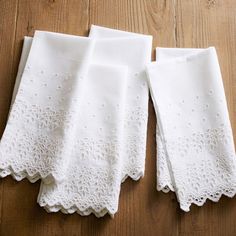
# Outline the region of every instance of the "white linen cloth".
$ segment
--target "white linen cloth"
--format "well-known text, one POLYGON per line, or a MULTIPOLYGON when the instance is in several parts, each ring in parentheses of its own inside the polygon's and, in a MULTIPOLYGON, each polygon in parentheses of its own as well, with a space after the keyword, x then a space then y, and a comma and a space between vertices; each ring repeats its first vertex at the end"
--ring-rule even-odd
MULTIPOLYGON (((42 184, 38 200, 39 204, 49 211, 56 211, 60 210, 66 213, 72 213, 76 211, 82 215, 86 215, 92 212, 98 217, 103 216, 107 211, 111 216, 118 210, 119 183, 118 180, 123 181, 127 176, 131 176, 133 179, 137 179, 144 174, 144 168, 146 144, 147 119, 148 107, 148 89, 145 68, 146 64, 150 62, 151 52, 151 46, 152 38, 149 36, 143 36, 135 34, 103 28, 107 32, 111 31, 110 35, 119 33, 128 36, 122 37, 98 38, 94 36, 95 44, 93 53, 91 59, 91 63, 97 63, 112 67, 119 65, 128 67, 128 75, 124 78, 127 82, 127 90, 125 97, 124 117, 119 121, 119 126, 122 130, 122 143, 113 145, 122 149, 119 159, 119 165, 111 175, 106 174, 114 182, 116 187, 104 190, 103 195, 93 190, 93 181, 90 180, 91 184, 87 189, 90 196, 94 195, 92 199, 88 197, 86 199, 77 194, 81 192, 72 191, 73 195, 69 193, 69 197, 62 193, 72 184, 65 181, 56 185, 46 185, 42 184), (109 203, 107 200, 109 195, 113 196, 109 203), (122 172, 121 179, 118 178, 121 170, 122 172), (106 200, 101 203, 101 196, 106 200), (80 200, 74 200, 75 196, 80 200), (106 195, 109 190, 111 194, 106 195), (106 204, 106 208, 103 206, 106 204)), ((94 175, 95 180, 99 178, 95 175, 99 168, 91 169, 94 174, 88 173, 89 176, 94 175)), ((92 26, 90 35, 96 34, 97 27, 92 26)), ((112 92, 108 101, 114 100, 115 92, 112 92)), ((101 184, 105 185, 109 181, 104 177, 101 184)), ((122 110, 122 104, 118 104, 119 96, 117 102, 117 108, 122 110)), ((115 168, 108 165, 109 174, 115 168)), ((91 111, 83 110, 83 116, 87 113, 91 113, 91 111)), ((101 90, 101 94, 104 94, 106 90, 101 90)), ((90 121, 86 118, 89 122, 86 126, 90 126, 90 121)), ((116 120, 110 116, 112 121, 116 120)), ((99 186, 99 181, 95 184, 99 186)), ((111 113, 115 114, 115 110, 111 113)), ((104 123, 101 127, 105 127, 104 123)), ((67 169, 71 171, 71 167, 67 169)), ((109 114, 109 111, 104 112, 109 114)), ((106 87, 104 83, 103 87, 106 87)))
POLYGON ((41 184, 40 192, 38 198, 38 203, 48 211, 52 212, 61 210, 64 213, 71 213, 76 212, 82 215, 87 215, 93 212, 98 218, 108 213, 112 216, 118 209, 118 203, 122 174, 122 138, 124 114, 124 101, 126 93, 126 67, 114 66, 103 66, 94 64, 89 67, 88 75, 84 81, 83 89, 80 93, 80 99, 78 108, 79 114, 75 128, 76 130, 76 135, 70 143, 72 150, 70 157, 65 179, 61 183, 41 184))
POLYGON ((132 179, 137 180, 144 175, 146 150, 147 119, 148 117, 148 85, 145 71, 145 67, 151 60, 152 40, 152 36, 127 32, 103 27, 92 25, 89 35, 90 38, 96 39, 94 52, 91 60, 95 63, 99 63, 109 65, 123 65, 128 66, 127 87, 128 87, 127 92, 125 106, 125 113, 123 151, 123 182, 129 175, 132 179))
POLYGON ((64 178, 64 173, 67 163, 66 157, 69 151, 70 141, 73 137, 75 120, 77 112, 77 107, 74 101, 78 96, 82 78, 87 74, 89 58, 92 52, 94 43, 93 40, 83 37, 36 31, 34 37, 28 57, 27 62, 25 58, 30 47, 30 39, 26 39, 20 66, 19 71, 22 71, 22 65, 26 64, 23 73, 19 72, 17 77, 17 83, 15 87, 13 97, 14 103, 9 114, 9 118, 0 143, 0 176, 3 177, 11 174, 15 179, 20 180, 26 176, 32 183, 41 178, 46 182, 50 182, 55 179, 59 181, 64 178), (16 98, 14 99, 19 81, 20 83, 16 98))
MULTIPOLYGON (((72 213, 76 211, 82 215, 87 215, 93 213, 98 217, 102 216, 108 212, 111 216, 117 211, 121 180, 122 176, 122 168, 121 149, 124 115, 124 102, 127 87, 126 82, 127 67, 123 66, 105 65, 91 64, 88 55, 83 62, 73 58, 77 64, 82 62, 87 71, 83 77, 79 74, 74 76, 75 81, 73 85, 78 81, 78 87, 74 88, 75 92, 70 94, 72 106, 74 109, 73 117, 70 117, 73 122, 72 130, 69 137, 63 136, 68 139, 68 146, 63 158, 58 161, 59 170, 63 170, 63 178, 45 179, 41 184, 38 200, 39 204, 45 208, 48 212, 61 211, 65 213, 72 213)), ((23 85, 24 81, 21 77, 25 64, 32 64, 30 56, 27 61, 28 53, 33 54, 31 45, 39 35, 50 39, 50 43, 55 44, 54 40, 61 40, 63 46, 64 37, 70 37, 72 36, 43 32, 36 32, 34 39, 25 36, 22 54, 12 100, 13 108, 10 116, 15 113, 15 105, 19 98, 19 94, 23 85), (21 85, 17 94, 19 83, 21 85)), ((33 182, 43 175, 37 175, 23 176, 27 171, 16 172, 9 168, 10 173, 18 180, 27 177, 33 182)), ((1 152, 8 162, 15 164, 15 160, 4 153, 5 149, 1 147, 1 152)), ((52 61, 48 61, 47 67, 50 67, 51 63, 56 63, 53 56, 58 56, 56 47, 56 53, 51 56, 52 61)), ((37 134, 39 131, 31 127, 24 127, 24 128, 37 134)), ((87 39, 91 46, 89 56, 93 50, 93 39, 87 39)), ((51 77, 48 77, 48 86, 56 86, 50 81, 51 77)), ((64 58, 65 63, 71 63, 71 58, 64 58)), ((54 64, 54 71, 59 78, 58 70, 54 64)), ((34 148, 35 143, 28 143, 30 149, 34 148)), ((35 75, 35 82, 39 82, 40 76, 35 75)), ((29 159, 24 160, 29 163, 26 167, 32 168, 29 159)), ((2 138, 1 143, 4 143, 8 134, 2 138)), ((45 96, 39 95, 39 101, 43 100, 45 96)), ((44 147, 45 152, 50 151, 50 147, 44 147)), ((49 42, 42 41, 43 47, 49 42)), ((66 109, 67 105, 61 104, 61 107, 66 109)), ((31 112, 36 112, 35 116, 38 115, 36 109, 31 112)), ((74 68, 72 67, 69 73, 72 73, 74 68)), ((31 89, 34 89, 34 85, 30 85, 31 89)), ((47 156, 40 156, 43 158, 47 159, 47 156)), ((78 37, 78 43, 82 39, 78 37)), ((53 47, 53 45, 47 45, 47 47, 53 47)), ((42 50, 40 45, 38 50, 42 50)), ((65 88, 69 84, 64 84, 65 88)), ((17 161, 16 169, 19 165, 17 161)), ((14 120, 11 122, 16 125, 14 120)), ((49 170, 48 174, 52 175, 49 170)), ((69 56, 68 49, 66 49, 69 56)), ((18 142, 22 140, 15 140, 18 142)))
POLYGON ((175 191, 182 210, 189 211, 190 204, 203 205, 206 200, 218 201, 222 194, 231 197, 235 196, 236 188, 236 164, 234 144, 221 75, 220 69, 215 49, 211 47, 206 49, 179 49, 157 48, 156 53, 157 57, 157 61, 147 66, 147 72, 149 80, 151 93, 157 117, 157 147, 158 151, 157 164, 157 189, 165 191, 171 190, 175 191))

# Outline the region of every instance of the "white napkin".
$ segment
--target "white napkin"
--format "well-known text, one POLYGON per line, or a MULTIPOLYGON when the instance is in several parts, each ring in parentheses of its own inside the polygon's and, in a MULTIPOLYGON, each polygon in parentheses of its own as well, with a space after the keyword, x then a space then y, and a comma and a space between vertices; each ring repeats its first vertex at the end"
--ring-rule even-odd
MULTIPOLYGON (((74 93, 71 94, 71 100, 76 111, 71 119, 74 123, 69 137, 64 136, 68 141, 67 153, 64 153, 64 157, 58 162, 58 168, 63 170, 63 179, 55 178, 54 181, 48 180, 41 183, 40 192, 38 198, 39 204, 45 208, 48 212, 61 211, 65 213, 72 213, 76 211, 82 215, 87 215, 93 213, 98 217, 102 216, 108 212, 111 216, 117 211, 121 180, 122 176, 122 149, 121 149, 124 115, 124 100, 126 95, 127 67, 123 66, 109 66, 94 64, 90 64, 91 60, 86 59, 89 63, 88 73, 82 80, 81 76, 77 77, 79 83, 74 93)), ((24 43, 21 60, 14 90, 14 94, 17 94, 16 101, 19 99, 17 92, 21 79, 22 72, 29 53, 31 45, 33 39, 26 37, 24 43)), ((37 175, 27 176, 33 183, 41 176, 37 175)), ((13 172, 13 176, 19 180, 24 177, 21 172, 18 179, 19 173, 13 172)), ((64 41, 64 35, 52 34, 60 39, 64 41)), ((13 95, 12 102, 15 108, 15 95, 13 95)), ((29 143, 29 147, 33 148, 34 143, 29 143)), ((51 87, 55 86, 52 82, 48 81, 51 87)), ((10 155, 8 161, 14 161, 10 155)), ((38 97, 43 100, 43 95, 38 97)), ((66 109, 67 105, 61 105, 66 109)), ((48 147, 44 147, 46 152, 48 147)), ((53 54, 51 57, 53 62, 53 54)), ((41 32, 42 36, 45 33, 41 32)), ((29 130, 33 129, 30 126, 29 130)))
POLYGON ((71 143, 72 147, 72 154, 70 158, 65 180, 58 184, 42 185, 38 199, 39 204, 47 210, 51 212, 60 210, 65 213, 72 213, 76 211, 82 215, 89 215, 92 211, 98 218, 108 213, 112 215, 117 211, 121 180, 122 152, 121 148, 124 116, 124 101, 126 93, 126 67, 121 66, 103 66, 94 64, 90 66, 87 78, 84 81, 83 89, 80 94, 81 98, 78 108, 79 113, 76 126, 76 133, 77 135, 71 143))
POLYGON ((148 115, 148 86, 145 71, 145 65, 151 61, 152 36, 133 33, 92 25, 89 36, 91 38, 96 39, 95 48, 92 59, 93 63, 98 63, 110 65, 124 65, 129 67, 127 82, 128 84, 126 99, 124 131, 123 156, 123 182, 129 175, 132 179, 136 180, 144 175, 146 148, 147 119, 148 115))
POLYGON ((32 183, 40 178, 47 182, 54 180, 60 181, 63 177, 67 162, 67 157, 70 147, 70 139, 73 138, 75 121, 77 112, 77 106, 75 100, 78 99, 81 81, 83 77, 87 74, 89 58, 93 49, 93 40, 83 37, 36 31, 31 47, 30 39, 26 39, 13 96, 14 103, 12 106, 8 121, 0 144, 0 176, 3 177, 11 174, 15 179, 20 180, 26 176, 32 183), (26 64, 22 74, 22 69, 25 63, 26 64), (16 89, 20 81, 19 90, 16 89), (29 55, 26 63, 26 57, 29 52, 29 55), (18 91, 15 99, 16 90, 18 91))
POLYGON ((157 138, 159 153, 157 161, 157 166, 158 190, 171 190, 175 191, 181 208, 185 211, 189 211, 189 207, 193 203, 200 206, 208 199, 214 201, 218 201, 222 194, 231 197, 235 195, 236 189, 236 164, 234 144, 221 75, 215 48, 211 47, 207 49, 175 49, 157 48, 157 62, 148 65, 147 72, 149 79, 151 93, 155 108, 158 122, 157 133, 157 138))

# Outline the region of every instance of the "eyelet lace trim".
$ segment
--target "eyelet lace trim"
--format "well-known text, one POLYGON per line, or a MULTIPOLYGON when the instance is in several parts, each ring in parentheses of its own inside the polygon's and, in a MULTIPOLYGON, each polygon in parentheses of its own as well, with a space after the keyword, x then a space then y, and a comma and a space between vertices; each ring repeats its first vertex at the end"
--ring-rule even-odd
POLYGON ((167 193, 170 191, 175 191, 172 182, 170 174, 170 172, 167 160, 166 152, 162 141, 160 136, 160 132, 158 126, 156 128, 156 134, 157 152, 157 159, 156 163, 157 169, 157 185, 156 187, 158 191, 164 191, 162 192, 167 193))
POLYGON ((86 215, 93 213, 98 217, 108 213, 112 215, 118 210, 118 202, 121 180, 121 162, 120 152, 121 147, 116 136, 108 137, 105 139, 99 136, 95 139, 90 137, 84 138, 79 137, 74 140, 70 140, 70 145, 67 147, 65 155, 63 138, 60 135, 60 126, 65 124, 65 120, 70 116, 63 112, 58 112, 51 109, 44 109, 38 106, 32 106, 22 101, 17 101, 20 102, 13 107, 4 136, 1 142, 0 155, 0 176, 12 175, 17 181, 27 177, 31 182, 35 182, 40 178, 44 178, 42 190, 38 200, 40 205, 44 207, 48 211, 61 211, 65 213, 70 213, 77 212, 82 215, 86 215), (70 158, 69 164, 64 162, 68 159, 66 156, 70 158), (44 114, 44 119, 40 119, 40 114, 44 114), (58 135, 49 136, 52 132, 58 135), (30 125, 33 129, 25 129, 30 125), (22 108, 24 111, 22 115, 22 108), (57 122, 54 122, 55 118, 57 122))
MULTIPOLYGON (((104 145, 108 147, 96 155, 95 149, 90 151, 94 153, 95 158, 91 159, 91 155, 86 152, 87 148, 84 148, 83 152, 79 151, 80 155, 75 154, 74 159, 68 169, 65 180, 59 184, 41 185, 40 194, 39 192, 38 201, 39 205, 45 208, 49 212, 55 212, 60 211, 70 214, 76 212, 82 215, 88 215, 92 213, 98 217, 102 217, 108 212, 111 216, 117 212, 121 180, 121 173, 117 149, 117 144, 104 142, 104 145), (106 156, 108 161, 101 160, 99 155, 106 156), (80 153, 84 152, 84 156, 80 153)), ((101 142, 97 145, 101 145, 101 142)))
MULTIPOLYGON (((236 159, 233 142, 231 129, 222 123, 219 128, 213 129, 208 129, 204 132, 194 132, 190 137, 180 137, 175 141, 170 141, 166 142, 168 153, 171 163, 171 169, 174 175, 175 183, 172 181, 168 172, 168 168, 160 169, 162 171, 157 175, 162 177, 162 182, 159 182, 157 188, 164 192, 175 191, 181 208, 185 211, 189 211, 191 204, 195 204, 201 206, 205 203, 207 199, 217 202, 224 195, 232 198, 236 193, 236 159)), ((164 159, 165 152, 159 150, 160 155, 164 159)))
POLYGON ((55 180, 60 181, 63 177, 62 163, 64 145, 63 138, 63 133, 60 127, 65 126, 64 132, 72 125, 69 118, 73 115, 62 110, 56 111, 49 107, 45 108, 36 105, 32 105, 25 101, 17 100, 14 105, 10 113, 9 119, 0 144, 0 177, 4 177, 11 174, 18 182, 24 178, 28 178, 30 182, 35 182, 39 179, 43 179, 46 183, 55 180))
POLYGON ((146 134, 148 114, 146 110, 145 112, 140 106, 135 109, 130 111, 126 111, 126 117, 124 126, 124 130, 130 129, 133 130, 135 129, 135 133, 138 135, 131 135, 125 136, 124 156, 126 156, 126 160, 124 160, 123 172, 123 176, 122 181, 123 182, 129 177, 134 180, 138 180, 144 176, 145 167, 146 145, 146 134))

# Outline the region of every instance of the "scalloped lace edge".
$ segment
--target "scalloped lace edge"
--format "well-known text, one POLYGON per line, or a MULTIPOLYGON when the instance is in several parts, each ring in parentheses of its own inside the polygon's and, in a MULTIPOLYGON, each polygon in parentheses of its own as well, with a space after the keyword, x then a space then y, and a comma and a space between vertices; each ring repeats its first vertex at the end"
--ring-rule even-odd
MULTIPOLYGON (((195 199, 192 199, 189 204, 181 204, 180 202, 180 209, 186 212, 189 212, 192 204, 199 206, 199 207, 204 205, 205 204, 207 200, 214 202, 218 202, 222 196, 227 196, 225 197, 233 198, 236 194, 236 184, 235 187, 228 187, 228 189, 232 189, 232 191, 227 191, 227 188, 223 187, 223 186, 217 190, 212 193, 213 194, 208 193, 207 196, 203 197, 200 197, 201 199, 201 201, 196 200, 199 198, 199 197, 195 199), (218 193, 221 192, 217 197, 215 197, 217 192, 218 193)), ((167 183, 165 184, 159 185, 157 186, 157 190, 166 193, 171 192, 169 191, 175 192, 174 188, 172 185, 172 184, 167 183)))
POLYGON ((203 206, 206 202, 208 200, 212 201, 213 202, 218 202, 222 196, 227 196, 225 197, 233 198, 235 196, 236 192, 236 184, 234 187, 230 187, 227 189, 232 189, 232 191, 226 191, 228 190, 224 187, 223 187, 219 189, 221 190, 215 191, 211 194, 208 193, 207 196, 203 197, 202 195, 201 200, 202 201, 200 201, 193 199, 191 200, 189 204, 180 204, 180 207, 183 211, 188 212, 190 211, 190 208, 192 204, 199 206, 203 206), (215 197, 217 192, 218 194, 219 192, 218 196, 216 197, 215 197), (219 193, 220 191, 222 193, 219 193))
MULTIPOLYGON (((61 211, 62 213, 67 214, 72 214, 76 212, 82 216, 87 216, 91 214, 93 214, 97 217, 102 217, 107 214, 108 214, 113 218, 116 211, 115 212, 106 207, 98 211, 94 209, 95 208, 91 206, 83 210, 79 206, 75 205, 71 206, 67 209, 63 204, 59 203, 54 205, 44 204, 38 202, 40 206, 44 208, 48 213, 61 211)), ((32 175, 25 169, 21 171, 16 171, 12 165, 10 165, 4 169, 0 169, 0 177, 3 178, 10 175, 17 181, 20 181, 26 178, 32 183, 34 183, 40 179, 46 184, 50 184, 54 181, 62 181, 54 175, 53 174, 43 175, 39 172, 36 172, 32 175)), ((134 172, 130 173, 126 173, 123 177, 121 183, 126 182, 124 181, 128 178, 132 178, 130 179, 137 181, 144 176, 144 170, 137 172, 134 175, 134 172)))
MULTIPOLYGON (((27 169, 24 169, 20 171, 16 171, 14 167, 11 165, 6 166, 8 167, 2 168, 0 166, 0 178, 2 178, 6 177, 10 175, 14 179, 17 181, 20 181, 26 178, 32 183, 34 183, 40 179, 42 179, 43 182, 47 184, 49 184, 53 182, 60 182, 64 179, 63 178, 59 178, 57 175, 53 174, 49 173, 51 174, 44 175, 39 172, 38 171, 30 175, 27 169)), ((134 173, 128 173, 124 174, 122 178, 121 183, 126 182, 124 181, 128 178, 131 178, 132 180, 137 181, 142 178, 144 177, 144 170, 134 173)))
POLYGON ((53 182, 58 182, 62 181, 62 178, 60 178, 56 175, 51 173, 46 175, 42 174, 38 171, 32 174, 29 173, 27 169, 22 170, 20 171, 16 171, 14 167, 11 165, 8 166, 4 168, 0 168, 0 178, 3 178, 7 176, 13 176, 11 177, 17 181, 20 181, 26 178, 27 179, 32 183, 34 183, 40 179, 44 182, 44 183, 49 184, 53 182))
POLYGON ((60 203, 54 204, 52 205, 40 203, 38 200, 38 204, 42 207, 49 213, 57 212, 60 211, 65 214, 72 214, 76 212, 77 213, 82 216, 87 216, 91 214, 93 214, 97 217, 99 218, 104 216, 104 215, 108 214, 113 218, 115 213, 118 212, 112 210, 107 207, 101 208, 99 211, 94 209, 96 208, 91 206, 84 209, 80 209, 83 208, 75 204, 69 207, 65 207, 64 204, 60 203))
POLYGON ((144 177, 144 171, 140 171, 138 172, 134 173, 136 174, 132 173, 128 173, 124 174, 123 175, 121 182, 122 183, 124 183, 125 182, 127 178, 131 178, 132 180, 137 181, 144 177))
MULTIPOLYGON (((105 207, 98 211, 94 209, 95 208, 91 206, 83 210, 77 205, 76 204, 68 207, 65 207, 64 204, 60 203, 50 205, 47 203, 44 204, 39 202, 39 200, 38 199, 38 204, 42 207, 49 213, 57 212, 60 211, 65 214, 72 214, 76 212, 77 213, 82 216, 89 216, 87 215, 93 214, 97 217, 99 218, 104 216, 104 215, 108 214, 113 218, 115 213, 118 211, 113 211, 111 210, 107 207, 105 207)), ((144 171, 139 171, 141 172, 137 172, 135 175, 130 173, 125 174, 122 179, 122 184, 127 178, 131 178, 131 179, 136 181, 143 177, 144 175, 144 171)))
POLYGON ((171 191, 171 192, 175 192, 174 186, 173 185, 168 183, 163 183, 165 184, 158 184, 156 188, 158 190, 156 191, 161 191, 165 193, 167 193, 171 191))

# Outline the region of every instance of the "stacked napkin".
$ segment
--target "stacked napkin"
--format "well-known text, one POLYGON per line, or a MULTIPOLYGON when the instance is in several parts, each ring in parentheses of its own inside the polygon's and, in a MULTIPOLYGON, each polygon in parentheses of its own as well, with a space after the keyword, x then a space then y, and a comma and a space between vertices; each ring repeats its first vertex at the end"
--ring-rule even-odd
POLYGON ((95 63, 104 63, 110 65, 124 65, 128 67, 126 100, 125 105, 124 130, 123 161, 123 182, 129 175, 132 179, 137 180, 144 175, 146 144, 147 123, 148 113, 148 88, 147 79, 145 71, 145 67, 151 60, 152 36, 143 35, 116 30, 106 28, 92 25, 89 36, 91 38, 96 39, 94 52, 92 60, 95 63))
POLYGON ((189 211, 190 204, 203 205, 206 200, 218 201, 222 194, 231 197, 235 195, 236 189, 236 162, 234 144, 221 75, 220 69, 216 53, 215 48, 211 47, 206 49, 183 49, 157 48, 156 53, 157 57, 155 63, 151 63, 147 68, 147 72, 149 79, 151 93, 157 117, 157 147, 158 151, 157 166, 157 189, 166 192, 170 190, 175 191, 182 210, 189 211))
MULTIPOLYGON (((87 75, 88 66, 94 43, 91 39, 86 38, 46 32, 36 31, 31 46, 29 39, 25 43, 23 59, 30 47, 30 50, 23 70, 21 78, 16 80, 20 82, 18 91, 10 112, 8 122, 1 140, 0 147, 0 176, 11 175, 18 180, 27 177, 32 183, 41 177, 45 182, 58 181, 64 178, 64 173, 67 161, 66 154, 67 156, 70 148, 70 141, 73 137, 75 123, 78 110, 74 100, 78 98, 82 85, 81 78, 87 75)), ((25 58, 20 65, 24 64, 25 58)))
POLYGON ((188 211, 191 204, 203 205, 207 198, 217 202, 222 194, 232 197, 236 191, 236 162, 233 138, 219 65, 215 49, 211 47, 206 49, 188 49, 156 48, 156 62, 151 63, 152 36, 121 31, 92 25, 89 37, 84 37, 41 31, 36 31, 33 38, 25 37, 24 43, 7 124, 0 143, 0 177, 11 175, 17 180, 27 178, 32 182, 42 179, 37 202, 49 212, 78 213, 82 215, 95 214, 98 218, 108 213, 112 216, 117 212, 121 183, 128 177, 137 180, 144 175, 148 110, 148 93, 150 89, 157 117, 156 137, 157 143, 157 189, 166 192, 175 191, 181 210, 188 211))
POLYGON ((12 175, 15 179, 20 180, 26 177, 32 182, 42 179, 38 201, 47 211, 52 212, 60 210, 65 213, 77 212, 82 215, 93 213, 98 217, 108 213, 112 216, 117 210, 121 182, 128 176, 138 180, 144 173, 145 147, 148 107, 148 89, 145 71, 145 66, 150 61, 151 55, 152 37, 99 27, 92 25, 90 38, 40 31, 36 31, 33 38, 25 37, 21 58, 12 99, 12 104, 7 125, 0 143, 0 176, 12 175))

